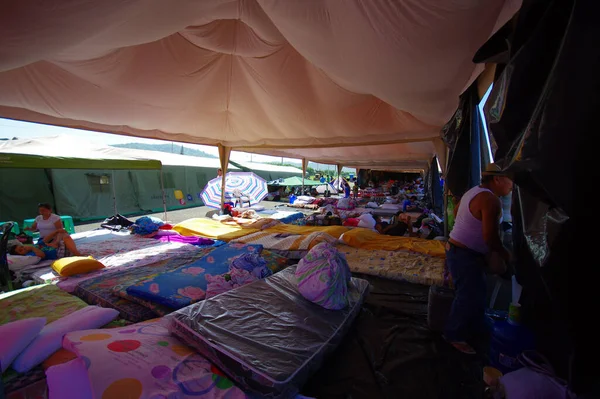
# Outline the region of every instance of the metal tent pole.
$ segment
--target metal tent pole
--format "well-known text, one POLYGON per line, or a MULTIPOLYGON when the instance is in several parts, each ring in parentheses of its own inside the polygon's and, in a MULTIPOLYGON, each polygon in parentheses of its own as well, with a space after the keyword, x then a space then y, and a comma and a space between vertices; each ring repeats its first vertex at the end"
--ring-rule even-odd
POLYGON ((219 158, 222 171, 222 176, 221 199, 221 203, 220 212, 222 215, 225 201, 226 177, 231 151, 231 147, 226 147, 219 144, 218 146, 219 154, 219 158))
POLYGON ((117 209, 116 196, 116 187, 115 174, 113 169, 112 171, 112 179, 111 186, 112 184, 113 203, 113 207, 114 215, 117 215, 118 213, 117 209))
POLYGON ((160 181, 161 185, 162 197, 163 206, 164 216, 163 220, 166 222, 168 217, 167 213, 166 198, 164 187, 163 172, 162 168, 161 166, 160 173, 160 181))
POLYGON ((302 160, 302 195, 304 195, 305 189, 305 178, 307 167, 308 162, 305 157, 302 160))

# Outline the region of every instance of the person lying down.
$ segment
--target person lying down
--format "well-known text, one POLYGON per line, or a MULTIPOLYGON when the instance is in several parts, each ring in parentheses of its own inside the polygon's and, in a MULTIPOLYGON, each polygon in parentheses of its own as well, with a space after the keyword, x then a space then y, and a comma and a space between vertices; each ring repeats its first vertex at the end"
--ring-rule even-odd
POLYGON ((375 231, 376 230, 381 234, 393 236, 405 236, 407 232, 409 237, 416 237, 419 235, 413 231, 413 226, 412 219, 409 215, 399 212, 389 222, 384 222, 379 215, 376 219, 375 231))
POLYGON ((19 244, 13 245, 9 250, 10 255, 32 256, 37 256, 45 260, 55 260, 60 257, 71 256, 85 256, 78 251, 75 243, 68 233, 63 229, 59 229, 46 236, 37 246, 31 245, 23 245, 19 244), (67 253, 63 253, 59 254, 60 243, 63 243, 67 253))

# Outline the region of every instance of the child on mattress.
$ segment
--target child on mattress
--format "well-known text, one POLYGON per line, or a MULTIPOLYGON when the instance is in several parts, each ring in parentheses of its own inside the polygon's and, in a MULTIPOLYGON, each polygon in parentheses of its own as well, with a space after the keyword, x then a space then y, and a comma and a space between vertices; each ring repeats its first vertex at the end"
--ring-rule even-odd
POLYGON ((46 260, 55 260, 63 256, 59 256, 59 251, 60 243, 63 242, 66 250, 73 256, 83 256, 78 250, 74 241, 63 228, 49 234, 43 240, 39 240, 37 246, 29 245, 24 245, 18 244, 11 247, 9 251, 10 255, 37 256, 46 260))

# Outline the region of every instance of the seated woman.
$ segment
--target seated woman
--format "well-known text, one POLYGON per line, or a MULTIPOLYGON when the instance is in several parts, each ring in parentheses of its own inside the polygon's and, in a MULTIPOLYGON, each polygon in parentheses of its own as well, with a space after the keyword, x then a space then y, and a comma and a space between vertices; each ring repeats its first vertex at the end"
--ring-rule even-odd
MULTIPOLYGON (((46 238, 50 234, 57 230, 63 230, 64 233, 67 234, 62 223, 60 216, 53 213, 51 205, 48 203, 40 203, 38 206, 38 211, 39 215, 35 218, 33 225, 24 229, 30 231, 38 231, 40 236, 38 243, 46 238)), ((54 235, 53 239, 61 238, 54 235)))
POLYGON ((19 244, 12 246, 9 250, 10 255, 37 256, 46 260, 55 260, 60 257, 58 250, 60 243, 63 242, 67 251, 73 256, 83 256, 78 250, 74 241, 63 228, 46 235, 45 240, 39 240, 37 246, 29 245, 23 245, 19 244))
MULTIPOLYGON (((81 256, 73 240, 64 228, 60 217, 52 212, 52 206, 48 203, 39 203, 38 208, 39 216, 36 217, 33 225, 23 230, 38 231, 40 236, 37 242, 37 246, 42 250, 45 248, 50 252, 59 248, 61 242, 65 244, 66 249, 74 256, 81 256)), ((45 259, 54 259, 52 258, 48 258, 48 254, 45 259)))

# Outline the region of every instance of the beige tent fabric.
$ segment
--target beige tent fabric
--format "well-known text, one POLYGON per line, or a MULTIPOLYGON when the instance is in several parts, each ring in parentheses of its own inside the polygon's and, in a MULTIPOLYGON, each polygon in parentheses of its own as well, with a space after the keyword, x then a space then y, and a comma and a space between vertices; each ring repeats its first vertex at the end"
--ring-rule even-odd
MULTIPOLYGON (((0 117, 144 137, 239 148, 254 147, 264 154, 274 154, 280 149, 293 149, 290 156, 303 157, 301 148, 328 147, 340 148, 330 161, 374 159, 345 146, 394 143, 427 144, 439 137, 440 127, 454 114, 460 94, 483 70, 470 62, 475 51, 520 8, 520 0, 465 0, 459 1, 415 0, 179 0, 175 3, 161 0, 6 0, 0 17, 0 117)), ((395 159, 411 160, 414 155, 439 151, 437 144, 423 152, 398 152, 395 159)))
MULTIPOLYGON (((296 157, 308 159, 314 162, 328 164, 340 164, 347 167, 353 167, 367 169, 379 169, 386 166, 393 167, 395 171, 399 168, 410 169, 424 169, 436 153, 440 153, 440 164, 445 166, 445 146, 440 138, 431 141, 380 145, 367 145, 352 147, 317 148, 305 149, 270 149, 272 155, 291 158, 296 157)), ((260 152, 264 149, 244 149, 249 152, 260 152)))

